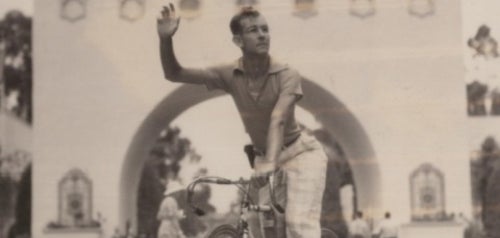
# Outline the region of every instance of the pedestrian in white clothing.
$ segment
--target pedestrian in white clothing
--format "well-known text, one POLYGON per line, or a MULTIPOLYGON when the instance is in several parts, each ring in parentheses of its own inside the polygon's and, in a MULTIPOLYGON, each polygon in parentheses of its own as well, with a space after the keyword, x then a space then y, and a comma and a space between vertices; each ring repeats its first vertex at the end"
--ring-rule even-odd
POLYGON ((377 224, 377 225, 373 231, 373 236, 379 238, 397 238, 398 236, 398 224, 395 223, 391 218, 391 214, 388 212, 385 213, 385 218, 377 224))
POLYGON ((180 183, 174 180, 175 181, 168 181, 165 193, 165 196, 160 206, 159 210, 157 214, 157 219, 160 220, 160 226, 158 230, 157 237, 160 238, 186 238, 180 226, 179 221, 185 218, 184 211, 180 209, 175 198, 172 195, 177 192, 182 191, 183 187, 180 183))
POLYGON ((370 228, 368 224, 363 218, 363 214, 361 211, 357 211, 355 215, 354 219, 349 225, 349 233, 351 238, 370 238, 371 232, 370 233, 370 228))

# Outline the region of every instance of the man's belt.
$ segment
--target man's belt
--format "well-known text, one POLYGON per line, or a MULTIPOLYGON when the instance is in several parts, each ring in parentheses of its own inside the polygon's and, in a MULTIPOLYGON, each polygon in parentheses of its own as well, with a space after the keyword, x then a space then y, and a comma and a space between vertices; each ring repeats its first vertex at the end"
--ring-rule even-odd
MULTIPOLYGON (((300 133, 297 137, 288 142, 283 145, 282 150, 284 150, 292 145, 300 138, 300 133)), ((256 156, 265 156, 266 152, 265 150, 261 150, 254 147, 253 150, 255 151, 253 151, 256 156)))

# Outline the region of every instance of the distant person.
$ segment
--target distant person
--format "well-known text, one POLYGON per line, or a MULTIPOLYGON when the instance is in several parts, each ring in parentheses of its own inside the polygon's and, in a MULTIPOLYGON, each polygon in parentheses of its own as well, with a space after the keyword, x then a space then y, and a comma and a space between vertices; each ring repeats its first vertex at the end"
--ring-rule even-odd
POLYGON ((468 227, 471 223, 471 222, 464 214, 460 212, 456 218, 455 219, 456 222, 465 227, 468 227))
POLYGON ((368 224, 363 218, 363 212, 359 211, 355 213, 354 219, 349 225, 349 232, 351 236, 349 237, 354 238, 370 238, 371 233, 370 228, 368 224))
POLYGON ((180 220, 185 218, 184 212, 180 209, 174 196, 173 197, 174 193, 181 191, 184 188, 178 182, 174 181, 168 181, 167 187, 164 198, 161 204, 157 215, 157 219, 161 221, 158 231, 157 238, 186 238, 180 226, 180 220))
POLYGON ((397 238, 398 236, 398 224, 395 223, 391 218, 391 214, 388 212, 386 212, 383 220, 380 221, 377 225, 373 231, 373 237, 378 238, 397 238))

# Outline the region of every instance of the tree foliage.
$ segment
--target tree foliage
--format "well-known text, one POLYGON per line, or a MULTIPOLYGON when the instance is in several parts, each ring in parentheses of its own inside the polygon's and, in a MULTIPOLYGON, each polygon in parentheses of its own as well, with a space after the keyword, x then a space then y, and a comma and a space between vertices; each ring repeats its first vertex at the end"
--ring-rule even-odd
POLYGON ((31 156, 29 153, 21 151, 17 151, 10 154, 0 155, 0 231, 5 230, 5 226, 9 225, 10 234, 30 234, 31 208, 31 156), (10 226, 12 220, 16 222, 10 226))
POLYGON ((0 44, 3 45, 4 51, 2 83, 4 92, 3 105, 7 106, 7 109, 11 111, 25 121, 31 123, 32 121, 32 21, 30 17, 26 16, 19 11, 14 10, 7 13, 4 18, 0 21, 0 44))
MULTIPOLYGON (((149 156, 145 160, 145 164, 141 176, 138 194, 138 233, 147 237, 155 237, 159 226, 159 221, 155 219, 165 191, 165 185, 169 180, 178 179, 182 161, 187 158, 193 163, 197 163, 202 158, 192 149, 190 140, 181 136, 181 129, 174 127, 175 128, 168 127, 159 136, 149 152, 149 156)), ((180 208, 185 210, 186 217, 181 224, 185 234, 193 235, 205 228, 189 209, 188 205, 185 201, 185 194, 182 192, 176 196, 180 208)), ((198 204, 204 207, 210 207, 207 201, 203 200, 203 204, 198 204)), ((205 195, 199 195, 202 197, 209 197, 210 193, 209 188, 205 195)))

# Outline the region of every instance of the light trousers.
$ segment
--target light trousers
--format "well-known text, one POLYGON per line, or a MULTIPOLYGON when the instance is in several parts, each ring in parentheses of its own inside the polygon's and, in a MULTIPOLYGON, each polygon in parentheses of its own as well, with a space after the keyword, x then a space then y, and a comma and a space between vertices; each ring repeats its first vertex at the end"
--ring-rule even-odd
MULTIPOLYGON (((312 136, 303 133, 296 142, 282 151, 278 161, 279 168, 286 178, 286 204, 284 217, 286 225, 286 232, 287 238, 321 238, 321 227, 320 222, 322 201, 325 185, 327 166, 328 159, 321 144, 312 136)), ((269 188, 266 186, 259 190, 259 204, 265 204, 269 199, 269 188)), ((261 237, 260 235, 254 234, 254 238, 261 237)), ((257 157, 256 163, 262 158, 257 157)), ((262 224, 262 216, 259 223, 262 224)), ((250 222, 251 226, 256 224, 250 222)), ((253 233, 257 229, 252 229, 253 233)))

